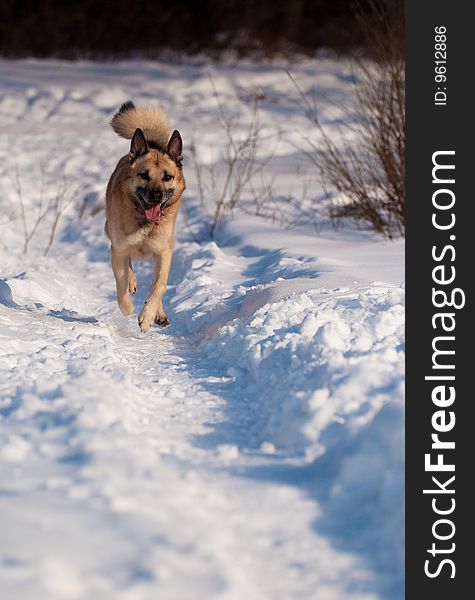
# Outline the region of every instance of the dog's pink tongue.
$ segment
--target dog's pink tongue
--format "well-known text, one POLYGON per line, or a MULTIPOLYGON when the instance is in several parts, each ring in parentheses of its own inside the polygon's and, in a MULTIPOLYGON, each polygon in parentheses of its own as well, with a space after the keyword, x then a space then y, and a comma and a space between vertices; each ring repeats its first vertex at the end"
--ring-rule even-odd
POLYGON ((161 213, 161 209, 160 205, 156 205, 144 211, 147 219, 152 222, 156 222, 160 219, 161 213))

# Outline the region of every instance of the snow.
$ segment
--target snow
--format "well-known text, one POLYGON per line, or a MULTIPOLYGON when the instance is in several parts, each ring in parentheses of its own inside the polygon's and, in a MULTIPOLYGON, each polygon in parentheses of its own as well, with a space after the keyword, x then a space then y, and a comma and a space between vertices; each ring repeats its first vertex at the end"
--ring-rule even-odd
MULTIPOLYGON (((194 136, 201 161, 221 167, 222 133, 217 125, 214 87, 244 128, 247 116, 242 99, 259 92, 263 98, 260 119, 270 137, 279 132, 279 145, 267 147, 276 192, 286 196, 313 176, 298 148, 308 124, 281 61, 257 66, 249 62, 175 64, 141 61, 101 63, 24 60, 1 62, 0 213, 0 595, 10 600, 47 599, 176 600, 203 598, 220 600, 315 599, 395 600, 403 597, 403 474, 404 288, 403 242, 387 242, 368 232, 322 227, 317 234, 310 226, 287 229, 241 210, 222 220, 210 240, 191 163, 184 161, 188 185, 165 304, 172 326, 140 334, 135 315, 124 319, 118 311, 101 213, 90 213, 103 196, 108 177, 128 145, 108 128, 109 117, 123 100, 160 101, 186 142, 194 136), (48 213, 23 255, 24 235, 15 183, 18 172, 29 230, 38 213, 43 180, 47 199, 64 189, 76 200, 65 207, 51 251, 44 256, 54 215, 48 213)), ((346 63, 322 58, 293 64, 292 71, 305 91, 315 86, 322 99, 321 118, 331 126, 351 92, 346 63)), ((140 264, 137 308, 144 301, 151 274, 150 264, 140 264)))

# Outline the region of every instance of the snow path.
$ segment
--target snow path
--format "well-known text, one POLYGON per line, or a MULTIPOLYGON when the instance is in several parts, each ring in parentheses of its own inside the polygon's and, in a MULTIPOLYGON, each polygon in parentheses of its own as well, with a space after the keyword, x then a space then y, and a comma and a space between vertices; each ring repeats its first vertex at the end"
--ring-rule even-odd
MULTIPOLYGON (((85 598, 98 593, 101 598, 152 598, 158 589, 162 598, 313 598, 316 588, 321 598, 369 598, 373 596, 349 591, 366 575, 351 556, 332 550, 330 543, 311 529, 319 510, 303 491, 290 485, 246 480, 245 472, 270 462, 264 458, 240 453, 234 445, 207 445, 199 442, 222 420, 223 398, 208 391, 217 378, 201 370, 199 352, 173 336, 156 333, 147 337, 137 333, 135 318, 121 319, 111 303, 112 279, 106 263, 91 265, 77 263, 75 280, 68 277, 68 288, 76 290, 74 305, 79 314, 68 309, 56 314, 31 306, 23 307, 10 300, 10 307, 0 305, 2 362, 10 367, 12 375, 1 387, 2 397, 14 397, 14 402, 3 408, 4 417, 9 417, 10 431, 0 451, 5 466, 0 506, 15 498, 15 509, 9 518, 18 520, 4 544, 11 554, 3 558, 3 569, 8 569, 6 593, 8 598, 26 598, 32 578, 39 583, 35 593, 50 598, 85 598), (91 550, 99 543, 105 550, 102 562, 91 550), (65 554, 63 537, 73 534, 74 541, 65 554), (26 549, 16 545, 23 536, 31 541, 26 549), (71 533, 71 510, 76 523, 71 533), (51 549, 46 557, 42 549, 47 545, 51 549), (28 387, 24 383, 24 372, 28 372, 28 387)), ((241 443, 246 447, 246 429, 240 428, 241 443)), ((236 427, 246 421, 238 409, 236 427)))
MULTIPOLYGON (((403 243, 388 243, 362 232, 285 230, 245 213, 219 224, 214 242, 208 239, 191 166, 185 161, 188 186, 165 304, 173 326, 140 335, 135 316, 125 319, 118 312, 101 212, 93 217, 90 209, 102 198, 110 172, 127 147, 108 127, 107 121, 120 103, 130 97, 137 101, 161 101, 188 142, 195 134, 199 157, 206 163, 222 168, 222 133, 216 123, 217 107, 209 77, 244 130, 248 114, 240 98, 263 95, 261 119, 266 136, 284 132, 272 167, 276 193, 286 196, 305 173, 298 147, 308 123, 292 96, 294 89, 280 64, 178 65, 136 61, 108 63, 0 60, 0 117, 4 126, 0 138, 0 564, 0 596, 13 600, 203 600, 399 600, 403 595, 403 420, 404 332, 403 243), (26 255, 22 254, 23 234, 14 182, 19 173, 29 224, 37 213, 42 165, 47 168, 46 192, 53 198, 65 176, 76 200, 66 211, 49 256, 43 257, 53 216, 46 216, 26 255)), ((336 109, 324 99, 345 100, 348 90, 348 68, 342 62, 318 59, 292 67, 303 89, 322 92, 322 118, 331 122, 336 109)), ((137 309, 143 302, 150 282, 150 266, 138 266, 137 309)))

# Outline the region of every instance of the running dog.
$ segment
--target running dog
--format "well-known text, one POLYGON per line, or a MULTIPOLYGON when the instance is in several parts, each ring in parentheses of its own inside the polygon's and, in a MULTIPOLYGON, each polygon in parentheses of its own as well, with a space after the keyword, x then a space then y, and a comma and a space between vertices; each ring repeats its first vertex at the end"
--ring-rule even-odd
POLYGON ((172 134, 166 117, 161 109, 153 107, 137 107, 130 101, 126 101, 111 120, 111 126, 118 135, 131 140, 130 152, 120 159, 108 183, 106 195, 106 215, 105 232, 111 243, 111 261, 116 283, 118 305, 124 316, 130 315, 134 308, 131 297, 137 289, 137 279, 132 267, 132 260, 141 260, 151 257, 153 261, 154 275, 150 293, 138 318, 141 331, 146 332, 154 322, 162 328, 170 324, 164 310, 162 301, 166 290, 174 243, 174 228, 185 184, 182 167, 183 145, 180 133, 175 130, 172 134))

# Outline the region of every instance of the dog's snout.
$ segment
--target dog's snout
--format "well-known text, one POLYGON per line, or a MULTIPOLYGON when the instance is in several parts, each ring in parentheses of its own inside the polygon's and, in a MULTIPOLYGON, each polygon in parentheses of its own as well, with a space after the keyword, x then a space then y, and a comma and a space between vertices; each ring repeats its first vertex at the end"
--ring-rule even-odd
POLYGON ((156 203, 158 203, 162 201, 163 197, 163 193, 161 190, 157 189, 155 190, 150 190, 148 195, 149 199, 149 201, 156 203))

